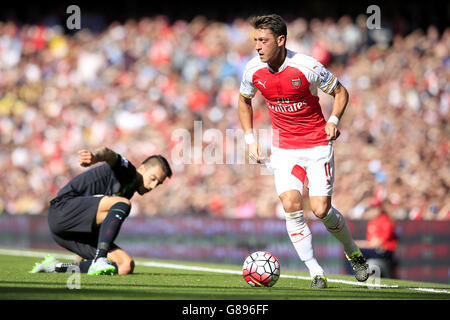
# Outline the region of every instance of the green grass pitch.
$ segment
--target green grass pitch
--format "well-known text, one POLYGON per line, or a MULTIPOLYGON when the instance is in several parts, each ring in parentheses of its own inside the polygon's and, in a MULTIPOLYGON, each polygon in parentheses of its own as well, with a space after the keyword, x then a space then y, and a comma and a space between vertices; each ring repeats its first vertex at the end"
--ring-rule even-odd
MULTIPOLYGON (((304 272, 282 271, 282 276, 273 288, 253 288, 248 285, 240 274, 240 266, 195 262, 136 259, 135 273, 131 275, 97 276, 80 275, 80 289, 68 289, 67 282, 71 274, 28 274, 35 262, 42 261, 41 257, 19 256, 20 250, 14 256, 0 251, 0 300, 10 299, 69 300, 99 299, 104 300, 110 299, 121 300, 125 299, 176 300, 265 300, 348 299, 352 300, 371 299, 400 299, 404 300, 427 299, 435 299, 446 300, 450 299, 450 286, 443 284, 405 281, 390 279, 381 279, 381 285, 397 287, 370 288, 353 284, 357 281, 352 276, 336 275, 328 275, 328 279, 349 281, 353 283, 329 282, 329 288, 321 290, 309 289, 310 281, 285 276, 307 276, 304 272), (191 267, 232 270, 236 273, 226 273, 196 270, 191 267), (151 262, 155 264, 168 263, 177 268, 147 266, 151 262), (431 289, 435 292, 422 291, 431 289)), ((59 261, 70 261, 64 259, 59 261)))

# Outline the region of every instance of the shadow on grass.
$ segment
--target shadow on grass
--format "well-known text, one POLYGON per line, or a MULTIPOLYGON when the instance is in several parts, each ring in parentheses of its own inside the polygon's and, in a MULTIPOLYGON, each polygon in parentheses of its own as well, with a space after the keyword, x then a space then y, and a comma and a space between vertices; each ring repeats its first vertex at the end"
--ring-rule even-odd
MULTIPOLYGON (((213 285, 194 285, 191 283, 172 285, 174 284, 147 283, 149 284, 121 283, 101 283, 85 282, 84 286, 90 289, 99 286, 106 286, 124 288, 133 291, 147 288, 152 289, 177 289, 187 289, 192 290, 196 289, 219 290, 227 289, 228 290, 254 290, 254 292, 267 292, 267 291, 280 289, 285 290, 289 290, 286 288, 255 288, 248 286, 221 286, 221 287, 213 285)), ((12 288, 40 289, 56 289, 52 286, 64 287, 66 291, 66 283, 59 281, 47 282, 27 281, 26 283, 18 281, 0 281, 0 291, 1 293, 3 288, 12 288), (42 286, 42 288, 36 287, 31 288, 23 286, 25 285, 42 286), (12 286, 4 286, 4 284, 8 284, 12 286)), ((81 286, 83 286, 83 281, 81 281, 81 286)))
MULTIPOLYGON (((0 287, 0 299, 40 299, 63 300, 70 299, 68 300, 89 299, 109 300, 112 299, 186 299, 187 295, 180 295, 158 291, 147 291, 107 289, 95 289, 90 287, 85 289, 81 286, 82 288, 70 290, 66 288, 44 288, 40 287, 36 288, 22 287, 0 287)), ((207 299, 206 295, 199 295, 199 299, 207 299)))
POLYGON ((233 288, 233 292, 214 292, 193 290, 187 291, 178 291, 176 286, 164 286, 162 290, 157 290, 162 287, 152 287, 152 290, 133 290, 132 288, 122 289, 105 289, 107 288, 98 289, 90 287, 84 288, 82 284, 80 289, 76 289, 70 290, 63 287, 58 288, 50 287, 45 288, 41 287, 29 288, 31 287, 24 287, 8 286, 0 287, 0 299, 4 300, 13 299, 25 300, 29 299, 34 300, 82 300, 86 299, 105 300, 125 299, 138 300, 144 299, 153 300, 216 300, 234 300, 269 299, 281 300, 284 299, 295 299, 294 296, 275 294, 267 296, 267 292, 261 292, 262 296, 255 293, 255 295, 250 295, 246 292, 238 293, 233 288))
MULTIPOLYGON (((53 300, 82 300, 86 299, 105 300, 129 299, 134 300, 219 300, 251 300, 255 299, 288 300, 350 299, 354 300, 391 299, 403 299, 407 300, 422 299, 448 299, 447 295, 428 293, 396 292, 378 289, 358 292, 356 296, 354 290, 341 290, 337 291, 332 289, 314 290, 309 289, 259 288, 231 287, 225 290, 211 286, 188 286, 182 287, 171 285, 109 285, 111 288, 99 288, 94 284, 85 285, 81 284, 81 288, 70 290, 58 282, 59 287, 25 287, 19 282, 10 282, 10 285, 0 287, 0 299, 4 300, 11 299, 28 300, 26 299, 53 300)), ((40 285, 43 283, 34 283, 40 285)))

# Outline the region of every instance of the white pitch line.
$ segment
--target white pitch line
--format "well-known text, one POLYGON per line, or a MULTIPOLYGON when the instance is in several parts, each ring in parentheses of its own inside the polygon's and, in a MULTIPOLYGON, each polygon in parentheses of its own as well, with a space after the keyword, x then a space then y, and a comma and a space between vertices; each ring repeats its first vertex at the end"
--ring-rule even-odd
MULTIPOLYGON (((225 269, 219 269, 203 267, 181 265, 175 264, 166 263, 150 262, 141 262, 137 261, 136 264, 137 265, 152 267, 159 267, 177 269, 208 272, 224 273, 241 275, 243 273, 240 271, 225 269)), ((423 288, 405 287, 396 285, 376 284, 369 283, 363 282, 359 282, 336 279, 327 279, 328 282, 340 283, 345 284, 378 288, 390 288, 405 289, 421 291, 437 293, 445 293, 450 294, 450 291, 443 289, 423 288)), ((306 280, 311 280, 311 277, 288 275, 282 275, 279 277, 306 280)))
MULTIPOLYGON (((46 257, 46 256, 51 253, 47 252, 29 251, 24 250, 4 249, 0 248, 0 254, 7 255, 15 256, 36 257, 46 257)), ((76 256, 72 254, 52 253, 56 258, 65 259, 74 259, 75 257, 76 256)))
MULTIPOLYGON (((227 269, 182 265, 178 264, 140 261, 135 261, 136 265, 151 267, 158 267, 183 270, 198 271, 206 272, 223 273, 241 275, 241 271, 227 269)), ((376 284, 336 279, 331 279, 327 278, 328 282, 369 287, 378 288, 409 289, 408 290, 427 292, 450 294, 450 290, 429 288, 411 287, 400 286, 396 285, 376 284)), ((5 249, 0 248, 0 254, 17 256, 38 257, 44 257, 50 253, 47 252, 29 251, 25 250, 5 249)), ((52 253, 56 258, 65 259, 72 259, 76 256, 72 254, 52 253)), ((310 277, 289 275, 282 275, 279 277, 287 278, 305 280, 310 280, 310 277)))

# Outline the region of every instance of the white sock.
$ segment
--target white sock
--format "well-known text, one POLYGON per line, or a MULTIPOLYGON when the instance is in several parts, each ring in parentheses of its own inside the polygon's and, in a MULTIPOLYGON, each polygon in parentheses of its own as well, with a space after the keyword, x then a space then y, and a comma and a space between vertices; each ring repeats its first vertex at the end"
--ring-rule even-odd
POLYGON ((312 235, 310 230, 304 218, 303 214, 303 210, 290 213, 285 212, 286 224, 287 231, 293 245, 300 258, 306 265, 310 273, 311 277, 313 277, 316 275, 324 275, 324 271, 318 263, 313 254, 312 241, 312 235))
POLYGON ((339 211, 332 206, 326 216, 321 220, 324 224, 329 232, 337 239, 343 244, 345 253, 350 257, 352 253, 358 250, 358 248, 353 239, 343 216, 339 211))

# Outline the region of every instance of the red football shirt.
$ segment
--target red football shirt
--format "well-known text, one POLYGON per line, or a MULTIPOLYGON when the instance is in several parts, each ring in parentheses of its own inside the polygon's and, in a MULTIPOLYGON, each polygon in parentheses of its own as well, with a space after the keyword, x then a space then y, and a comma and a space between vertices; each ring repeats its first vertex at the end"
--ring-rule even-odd
POLYGON ((287 57, 278 71, 271 70, 267 63, 262 63, 258 55, 247 63, 241 83, 240 90, 241 95, 252 99, 258 89, 266 100, 272 123, 273 133, 272 142, 273 146, 285 149, 300 149, 330 144, 326 139, 326 134, 324 128, 326 124, 317 94, 318 88, 327 93, 332 93, 339 81, 322 64, 312 57, 287 50, 287 57))
POLYGON ((382 248, 391 251, 395 251, 397 246, 398 240, 395 234, 395 225, 386 213, 382 213, 377 217, 370 220, 367 227, 366 240, 369 242, 374 239, 382 239, 382 248))

